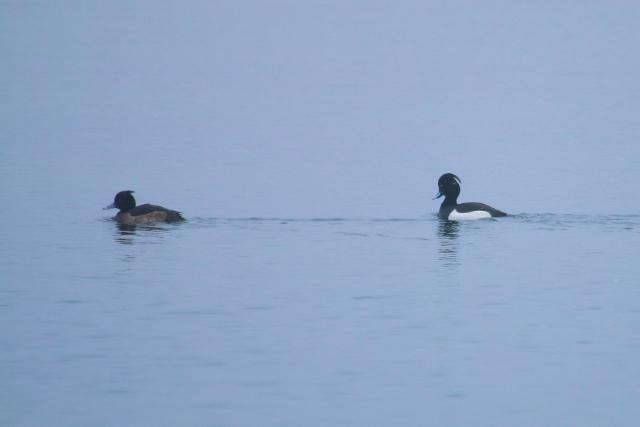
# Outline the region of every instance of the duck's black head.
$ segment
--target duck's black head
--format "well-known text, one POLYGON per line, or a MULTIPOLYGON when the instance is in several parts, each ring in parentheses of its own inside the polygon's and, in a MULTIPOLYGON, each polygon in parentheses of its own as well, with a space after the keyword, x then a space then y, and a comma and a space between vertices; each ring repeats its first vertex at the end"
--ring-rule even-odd
POLYGON ((457 198, 460 193, 460 186, 461 180, 455 174, 449 173, 445 173, 439 178, 438 183, 439 191, 435 198, 439 198, 445 195, 445 202, 451 202, 456 203, 457 198))
POLYGON ((136 207, 136 202, 132 194, 135 191, 129 190, 121 191, 117 193, 112 204, 103 209, 109 209, 116 208, 122 211, 128 211, 136 207))

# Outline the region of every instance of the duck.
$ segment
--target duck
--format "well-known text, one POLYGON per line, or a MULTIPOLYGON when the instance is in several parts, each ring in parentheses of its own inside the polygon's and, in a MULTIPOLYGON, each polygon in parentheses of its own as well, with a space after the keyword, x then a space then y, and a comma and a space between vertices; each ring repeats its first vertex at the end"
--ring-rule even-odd
POLYGON ((495 208, 483 203, 474 202, 458 203, 457 200, 461 190, 460 185, 461 181, 459 177, 452 173, 445 173, 438 179, 438 186, 439 190, 434 199, 434 200, 444 196, 445 198, 440 207, 438 215, 442 219, 451 221, 472 220, 507 216, 508 214, 495 208))
POLYGON ((116 208, 120 210, 113 218, 119 223, 125 225, 132 225, 147 224, 155 222, 177 222, 185 220, 180 212, 156 205, 146 204, 136 206, 136 201, 133 195, 134 191, 130 190, 117 192, 113 203, 103 208, 105 210, 116 208))

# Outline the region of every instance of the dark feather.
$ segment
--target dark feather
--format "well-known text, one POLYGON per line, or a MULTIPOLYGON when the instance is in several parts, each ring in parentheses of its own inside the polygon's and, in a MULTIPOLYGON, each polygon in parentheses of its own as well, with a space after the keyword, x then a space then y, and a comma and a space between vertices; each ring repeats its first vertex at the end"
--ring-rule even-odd
POLYGON ((183 221, 184 219, 180 212, 168 209, 161 206, 154 205, 148 204, 144 204, 135 207, 127 212, 134 217, 142 215, 146 215, 161 212, 166 213, 166 222, 177 221, 183 221))
POLYGON ((460 213, 467 213, 475 211, 486 211, 490 213, 492 217, 498 217, 507 216, 507 214, 486 204, 475 202, 465 202, 467 203, 462 203, 455 206, 455 209, 460 213))

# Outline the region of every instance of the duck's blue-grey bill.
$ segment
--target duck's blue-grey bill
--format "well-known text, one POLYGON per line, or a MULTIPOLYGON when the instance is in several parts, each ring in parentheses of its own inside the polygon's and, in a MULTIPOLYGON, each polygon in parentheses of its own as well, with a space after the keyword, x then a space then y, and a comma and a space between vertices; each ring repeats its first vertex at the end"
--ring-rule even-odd
POLYGON ((107 210, 116 208, 115 207, 115 204, 113 203, 103 208, 103 210, 107 210))

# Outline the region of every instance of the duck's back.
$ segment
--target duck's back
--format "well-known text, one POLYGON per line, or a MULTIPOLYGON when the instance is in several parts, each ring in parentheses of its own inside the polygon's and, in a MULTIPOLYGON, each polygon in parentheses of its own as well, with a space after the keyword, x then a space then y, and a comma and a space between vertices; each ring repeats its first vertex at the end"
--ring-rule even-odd
POLYGON ((140 223, 142 222, 163 221, 169 222, 182 221, 184 220, 180 212, 155 205, 147 204, 143 204, 135 207, 127 212, 140 223))
POLYGON ((503 217, 509 215, 504 212, 483 203, 473 202, 464 203, 453 205, 445 205, 441 206, 439 213, 440 218, 453 221, 468 220, 474 220, 495 217, 503 217))
POLYGON ((492 217, 500 217, 507 216, 506 212, 501 211, 483 203, 475 202, 467 202, 456 205, 455 209, 458 213, 463 214, 469 214, 475 212, 486 212, 492 217))

